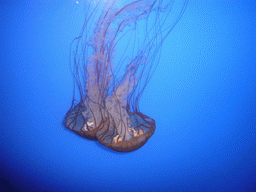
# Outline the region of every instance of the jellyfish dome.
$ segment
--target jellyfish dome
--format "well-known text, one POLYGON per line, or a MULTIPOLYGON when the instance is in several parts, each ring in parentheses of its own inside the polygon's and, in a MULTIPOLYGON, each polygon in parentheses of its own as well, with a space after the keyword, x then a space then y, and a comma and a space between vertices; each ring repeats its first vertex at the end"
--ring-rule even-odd
POLYGON ((116 151, 123 152, 127 152, 135 150, 143 146, 153 134, 155 130, 155 121, 151 118, 141 112, 139 108, 139 101, 158 63, 160 55, 159 52, 164 41, 170 32, 180 19, 187 5, 187 0, 168 1, 162 0, 97 0, 92 1, 85 1, 85 19, 79 36, 72 41, 70 55, 70 64, 74 80, 74 94, 71 107, 65 117, 65 127, 88 139, 97 140, 105 146, 116 151))

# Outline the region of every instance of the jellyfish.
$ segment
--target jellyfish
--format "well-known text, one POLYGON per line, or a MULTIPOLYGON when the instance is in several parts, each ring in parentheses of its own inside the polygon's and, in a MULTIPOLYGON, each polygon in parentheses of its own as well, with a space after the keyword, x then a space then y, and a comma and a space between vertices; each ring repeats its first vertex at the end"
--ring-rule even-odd
POLYGON ((113 150, 121 152, 127 152, 136 150, 143 146, 153 134, 155 130, 155 120, 142 113, 139 108, 139 103, 146 86, 151 78, 159 61, 162 44, 173 28, 181 18, 187 6, 188 0, 85 0, 85 17, 83 26, 79 36, 72 41, 70 49, 70 65, 74 81, 74 91, 72 104, 65 117, 65 126, 81 136, 93 140, 97 140, 105 146, 113 150))

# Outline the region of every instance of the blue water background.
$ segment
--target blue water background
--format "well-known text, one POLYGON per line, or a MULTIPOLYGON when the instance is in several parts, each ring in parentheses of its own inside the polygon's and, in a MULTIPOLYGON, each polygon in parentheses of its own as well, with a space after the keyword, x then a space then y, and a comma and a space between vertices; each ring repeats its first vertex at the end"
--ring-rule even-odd
POLYGON ((71 42, 79 33, 83 23, 84 13, 83 2, 51 0, 9 1, 0 1, 0 100, 0 166, 1 170, 0 175, 3 184, 11 190, 40 191, 184 191, 256 191, 256 39, 256 0, 191 0, 183 17, 163 45, 162 55, 157 68, 141 100, 140 111, 156 120, 156 132, 140 150, 128 153, 115 152, 94 141, 87 140, 66 129, 62 124, 64 116, 71 104, 73 87, 69 64, 69 47, 71 42))

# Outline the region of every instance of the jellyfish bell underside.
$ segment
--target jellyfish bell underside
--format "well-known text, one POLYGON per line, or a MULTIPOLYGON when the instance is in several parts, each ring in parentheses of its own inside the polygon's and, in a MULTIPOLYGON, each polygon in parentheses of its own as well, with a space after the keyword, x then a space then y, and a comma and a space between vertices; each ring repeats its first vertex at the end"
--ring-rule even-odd
POLYGON ((84 24, 80 36, 73 41, 71 47, 70 62, 75 84, 72 105, 65 117, 65 126, 81 136, 93 140, 97 140, 105 146, 113 150, 121 152, 127 152, 136 150, 143 146, 153 134, 155 130, 155 121, 151 118, 139 111, 139 100, 154 71, 153 63, 157 63, 157 54, 163 42, 183 13, 187 4, 187 0, 172 1, 156 0, 107 0, 99 0, 97 1, 86 1, 85 6, 86 14, 84 24), (169 16, 173 16, 173 20, 165 26, 169 16), (80 93, 77 100, 75 95, 76 92, 80 93), (138 25, 141 21, 143 25, 138 25))

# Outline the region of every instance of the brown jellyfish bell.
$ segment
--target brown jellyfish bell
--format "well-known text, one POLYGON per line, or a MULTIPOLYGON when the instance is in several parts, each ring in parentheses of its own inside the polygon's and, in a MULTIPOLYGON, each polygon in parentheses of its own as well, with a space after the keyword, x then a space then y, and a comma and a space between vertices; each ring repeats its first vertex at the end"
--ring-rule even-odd
POLYGON ((65 117, 65 127, 88 139, 97 140, 105 146, 116 151, 123 152, 127 152, 135 150, 143 146, 153 134, 155 130, 155 121, 151 118, 139 111, 139 101, 145 88, 149 81, 159 60, 159 52, 164 40, 179 20, 183 13, 187 4, 187 0, 168 1, 162 0, 98 0, 98 1, 85 1, 85 20, 80 35, 73 40, 71 47, 70 61, 72 73, 74 78, 74 93, 72 105, 65 117), (76 93, 80 93, 77 100, 76 93))

